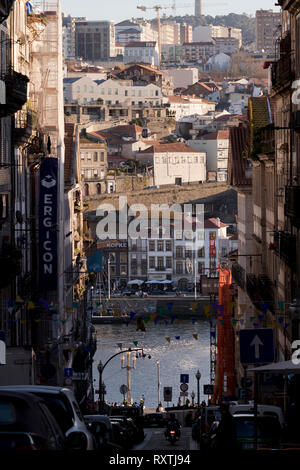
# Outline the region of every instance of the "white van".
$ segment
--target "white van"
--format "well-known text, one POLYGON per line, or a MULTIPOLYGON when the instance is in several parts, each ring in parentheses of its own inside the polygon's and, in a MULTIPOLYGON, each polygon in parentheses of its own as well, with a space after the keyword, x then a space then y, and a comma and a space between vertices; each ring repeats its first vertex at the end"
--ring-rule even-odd
MULTIPOLYGON (((277 417, 278 420, 282 428, 285 427, 285 422, 284 418, 283 413, 280 407, 269 405, 263 405, 257 404, 257 412, 258 416, 266 416, 277 417)), ((250 413, 254 413, 254 405, 253 401, 246 404, 230 404, 230 413, 234 416, 241 414, 250 413)))

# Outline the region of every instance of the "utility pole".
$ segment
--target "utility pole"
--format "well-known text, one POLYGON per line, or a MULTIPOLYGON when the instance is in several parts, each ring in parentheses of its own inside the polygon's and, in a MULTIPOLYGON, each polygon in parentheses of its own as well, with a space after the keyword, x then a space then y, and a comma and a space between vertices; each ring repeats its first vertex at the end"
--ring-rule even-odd
POLYGON ((136 358, 134 355, 132 361, 132 366, 130 365, 131 351, 127 351, 127 365, 125 365, 125 356, 121 356, 121 368, 127 370, 127 403, 131 405, 131 371, 132 369, 136 369, 136 358))
POLYGON ((157 364, 157 379, 158 383, 157 381, 158 389, 158 409, 160 405, 160 389, 161 385, 160 378, 160 362, 158 359, 157 364))

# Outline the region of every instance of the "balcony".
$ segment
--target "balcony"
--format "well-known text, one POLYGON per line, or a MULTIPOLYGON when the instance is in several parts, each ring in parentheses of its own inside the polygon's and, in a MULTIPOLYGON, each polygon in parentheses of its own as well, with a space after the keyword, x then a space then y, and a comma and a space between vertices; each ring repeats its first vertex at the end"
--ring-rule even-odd
POLYGON ((32 134, 32 130, 37 128, 38 121, 37 114, 34 110, 27 108, 28 109, 23 109, 17 112, 15 116, 15 124, 14 129, 13 136, 16 141, 23 138, 29 138, 32 134))
POLYGON ((246 273, 243 267, 238 264, 239 263, 234 263, 232 267, 232 276, 235 283, 242 289, 246 288, 245 287, 246 281, 246 273))
POLYGON ((291 269, 295 269, 296 265, 296 237, 287 232, 274 232, 275 252, 291 269))
POLYGON ((0 118, 5 117, 13 114, 22 109, 27 100, 27 85, 29 81, 28 77, 14 71, 12 71, 4 75, 0 76, 0 84, 4 90, 3 98, 4 103, 0 103, 0 118))
POLYGON ((295 227, 300 228, 300 203, 299 205, 300 197, 300 186, 287 186, 286 188, 285 211, 285 215, 291 219, 292 223, 295 227))
POLYGON ((166 271, 167 268, 164 266, 156 266, 155 269, 155 271, 162 272, 166 271))
POLYGON ((12 8, 14 3, 14 0, 1 0, 0 7, 0 24, 4 22, 7 19, 12 8))
POLYGON ((290 81, 294 79, 294 71, 292 70, 291 53, 291 37, 288 33, 280 42, 280 58, 277 62, 273 63, 272 70, 272 86, 276 91, 281 88, 290 83, 290 81))
POLYGON ((261 275, 257 276, 253 274, 246 274, 246 288, 248 295, 257 309, 263 312, 264 308, 264 304, 268 304, 268 309, 274 313, 274 300, 273 283, 270 278, 266 275, 261 275))

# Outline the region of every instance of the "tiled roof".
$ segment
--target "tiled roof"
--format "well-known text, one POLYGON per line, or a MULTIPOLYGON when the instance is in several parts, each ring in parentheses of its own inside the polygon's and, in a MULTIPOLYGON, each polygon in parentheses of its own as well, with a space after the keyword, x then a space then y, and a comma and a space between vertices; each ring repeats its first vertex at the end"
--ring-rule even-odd
POLYGON ((67 83, 71 83, 71 84, 79 80, 82 77, 74 77, 70 78, 65 78, 64 77, 63 82, 67 84, 67 83))
POLYGON ((219 130, 218 133, 217 138, 220 139, 229 139, 229 130, 219 130))
POLYGON ((216 218, 209 218, 211 219, 206 219, 204 222, 204 228, 221 228, 229 226, 220 221, 218 226, 218 222, 216 218))
POLYGON ((248 186, 252 184, 252 179, 245 176, 245 171, 249 166, 249 160, 243 157, 243 152, 248 148, 249 140, 249 133, 248 129, 244 125, 239 127, 231 127, 229 131, 230 133, 230 147, 229 166, 228 170, 229 174, 229 180, 231 185, 236 186, 248 186))
POLYGON ((137 154, 146 154, 163 153, 167 152, 176 153, 199 153, 199 151, 183 143, 166 143, 166 144, 158 142, 153 142, 151 146, 147 149, 143 150, 137 154))
POLYGON ((199 139, 200 140, 217 140, 218 134, 218 132, 211 132, 213 133, 208 133, 200 136, 199 139))

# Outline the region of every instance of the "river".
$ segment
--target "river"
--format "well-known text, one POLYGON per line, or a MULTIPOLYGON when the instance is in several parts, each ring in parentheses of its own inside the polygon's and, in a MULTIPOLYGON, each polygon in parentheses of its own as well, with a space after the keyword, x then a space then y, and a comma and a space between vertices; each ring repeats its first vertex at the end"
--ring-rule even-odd
MULTIPOLYGON (((96 325, 97 341, 97 350, 94 357, 93 373, 95 389, 98 389, 98 380, 99 376, 97 366, 100 360, 104 364, 108 358, 121 350, 117 343, 122 343, 123 349, 136 347, 134 343, 138 342, 136 346, 143 349, 147 355, 145 359, 140 358, 136 359, 136 370, 131 370, 131 392, 133 400, 139 402, 141 396, 145 395, 145 404, 147 408, 156 408, 158 399, 157 361, 160 360, 161 401, 163 402, 163 387, 172 387, 173 391, 172 403, 177 404, 180 392, 180 374, 189 374, 189 398, 191 402, 190 392, 194 391, 197 399, 197 382, 195 376, 198 369, 201 373, 200 390, 200 400, 207 399, 203 394, 203 384, 210 384, 210 337, 209 322, 202 320, 185 320, 180 324, 167 324, 161 318, 157 325, 149 322, 146 326, 146 332, 136 331, 136 323, 120 325, 96 325), (169 343, 165 338, 171 338, 169 343), (192 335, 198 335, 197 339, 192 335), (147 356, 151 355, 151 359, 147 356)), ((121 369, 121 355, 113 359, 103 371, 103 380, 106 386, 107 393, 105 399, 110 402, 121 402, 123 398, 120 392, 120 386, 127 383, 127 371, 121 369)))

